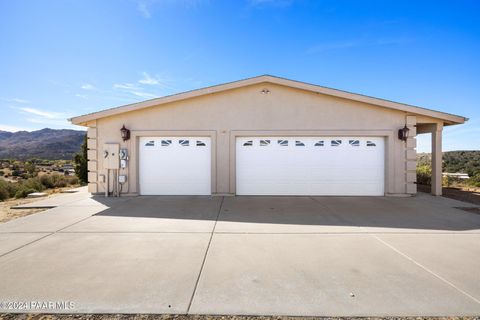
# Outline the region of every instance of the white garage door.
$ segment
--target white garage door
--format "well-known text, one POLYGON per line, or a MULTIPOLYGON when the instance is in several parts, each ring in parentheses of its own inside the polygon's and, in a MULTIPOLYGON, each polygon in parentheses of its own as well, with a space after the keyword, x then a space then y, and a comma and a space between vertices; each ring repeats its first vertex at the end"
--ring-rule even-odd
POLYGON ((384 139, 380 137, 245 137, 236 139, 236 194, 241 195, 384 195, 384 139))
POLYGON ((211 195, 211 143, 210 138, 200 137, 141 137, 139 141, 139 175, 140 193, 144 195, 211 195))

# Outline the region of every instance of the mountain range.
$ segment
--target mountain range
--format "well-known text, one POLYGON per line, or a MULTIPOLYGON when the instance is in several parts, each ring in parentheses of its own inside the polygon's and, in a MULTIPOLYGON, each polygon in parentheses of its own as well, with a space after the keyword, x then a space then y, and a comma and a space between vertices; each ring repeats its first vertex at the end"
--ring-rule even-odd
POLYGON ((28 132, 28 131, 9 132, 0 130, 0 159, 16 159, 23 160, 33 158, 56 160, 71 160, 74 154, 78 152, 85 136, 86 132, 82 131, 63 129, 58 130, 46 128, 41 130, 28 132))

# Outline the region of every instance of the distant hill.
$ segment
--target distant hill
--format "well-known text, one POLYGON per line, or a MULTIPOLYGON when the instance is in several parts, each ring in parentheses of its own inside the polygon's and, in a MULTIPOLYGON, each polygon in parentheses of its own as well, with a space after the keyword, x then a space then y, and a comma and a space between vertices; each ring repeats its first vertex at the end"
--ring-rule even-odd
MULTIPOLYGON (((454 172, 468 173, 471 177, 477 174, 480 174, 480 151, 449 151, 443 153, 443 172, 456 173, 454 172)), ((431 153, 417 153, 417 159, 418 165, 430 165, 431 161, 431 153)))
POLYGON ((63 159, 68 160, 72 159, 73 155, 78 152, 83 141, 84 136, 86 132, 82 131, 63 129, 58 130, 46 128, 41 130, 29 132, 25 131, 21 131, 13 133, 0 130, 0 159, 18 159, 23 160, 31 158, 35 158, 55 160, 63 159))

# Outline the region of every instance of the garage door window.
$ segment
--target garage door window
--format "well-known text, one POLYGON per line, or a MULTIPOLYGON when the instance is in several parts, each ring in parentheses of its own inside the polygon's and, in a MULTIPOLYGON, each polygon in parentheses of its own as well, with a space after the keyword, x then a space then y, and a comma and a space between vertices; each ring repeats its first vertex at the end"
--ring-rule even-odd
POLYGON ((196 142, 196 146, 206 146, 206 145, 203 141, 197 140, 196 142))
POLYGON ((360 146, 360 141, 358 140, 349 140, 349 143, 351 146, 358 147, 360 146))
POLYGON ((331 140, 331 146, 336 147, 341 145, 342 141, 343 140, 331 140))
POLYGON ((323 147, 324 145, 324 141, 322 140, 317 142, 314 144, 314 146, 319 147, 323 147))
POLYGON ((366 146, 369 147, 374 147, 377 145, 375 143, 371 141, 367 141, 366 146))
POLYGON ((161 146, 167 146, 171 145, 172 141, 173 140, 162 140, 161 142, 161 146))
POLYGON ((155 145, 154 141, 149 141, 144 145, 149 147, 151 146, 154 146, 155 145))
POLYGON ((270 140, 260 140, 260 146, 268 146, 271 142, 270 140))
POLYGON ((277 141, 280 146, 288 146, 288 140, 279 140, 277 141))
POLYGON ((179 140, 179 144, 182 146, 189 146, 189 140, 179 140))
POLYGON ((300 146, 304 147, 305 145, 302 141, 296 140, 295 142, 295 146, 298 146, 296 147, 300 146))

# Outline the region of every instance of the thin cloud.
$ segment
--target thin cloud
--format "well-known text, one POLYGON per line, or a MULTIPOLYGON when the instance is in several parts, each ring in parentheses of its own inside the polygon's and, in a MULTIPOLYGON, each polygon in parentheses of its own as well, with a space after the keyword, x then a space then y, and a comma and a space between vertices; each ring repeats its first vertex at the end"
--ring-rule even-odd
POLYGON ((42 127, 65 128, 74 128, 67 120, 69 117, 69 115, 64 113, 54 112, 50 111, 42 110, 35 108, 25 107, 27 108, 20 108, 21 112, 27 115, 27 116, 24 120, 35 125, 35 127, 41 126, 42 127))
POLYGON ((161 6, 159 5, 165 6, 169 5, 180 6, 187 9, 190 8, 194 8, 203 3, 209 0, 134 0, 137 10, 144 18, 148 19, 152 17, 155 6, 161 6))
POLYGON ((88 99, 88 96, 83 94, 75 94, 76 97, 84 99, 88 99))
POLYGON ((139 97, 147 99, 150 99, 158 97, 158 95, 153 94, 145 92, 137 91, 131 91, 130 93, 139 97))
POLYGON ((124 83, 122 84, 114 84, 114 89, 122 89, 129 90, 136 89, 139 87, 134 84, 130 83, 124 83))
POLYGON ((153 85, 159 85, 160 83, 160 79, 157 77, 152 77, 146 72, 142 72, 143 78, 138 81, 140 84, 153 85))
POLYGON ((150 12, 147 4, 146 1, 138 1, 137 4, 137 9, 145 19, 146 17, 147 19, 151 17, 151 13, 150 12))
POLYGON ((163 89, 176 90, 176 88, 170 84, 173 81, 163 77, 157 75, 155 76, 150 76, 150 74, 146 72, 142 73, 143 78, 137 81, 141 85, 148 85, 161 87, 163 89))
POLYGON ((9 99, 3 98, 2 100, 9 102, 16 103, 25 104, 31 102, 29 101, 24 99, 18 98, 13 98, 9 99))
POLYGON ((146 99, 149 99, 153 98, 158 97, 158 95, 148 92, 145 91, 144 88, 139 85, 131 83, 121 83, 119 84, 115 84, 114 83, 113 88, 129 94, 132 95, 146 99))
POLYGON ((62 115, 64 114, 60 113, 47 111, 34 108, 26 107, 24 107, 19 109, 25 113, 31 114, 45 118, 50 119, 58 119, 64 116, 62 115))
POLYGON ((83 84, 81 87, 81 89, 88 90, 94 90, 96 89, 95 86, 91 85, 93 84, 85 83, 87 84, 83 84))

